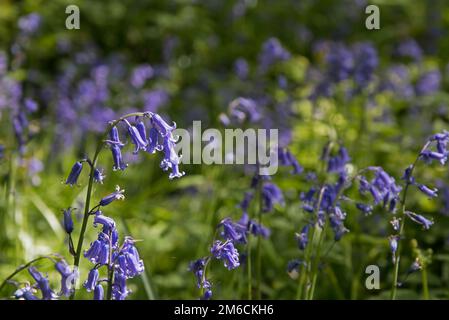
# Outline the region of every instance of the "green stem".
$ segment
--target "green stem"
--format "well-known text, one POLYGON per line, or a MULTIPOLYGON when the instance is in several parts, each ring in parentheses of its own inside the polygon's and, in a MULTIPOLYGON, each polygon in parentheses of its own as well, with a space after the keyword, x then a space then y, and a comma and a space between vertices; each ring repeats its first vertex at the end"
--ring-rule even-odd
POLYGON ((112 287, 114 271, 114 267, 112 259, 113 250, 112 245, 112 232, 110 232, 109 235, 109 252, 108 271, 108 282, 107 291, 106 300, 111 300, 112 296, 112 287))
POLYGON ((322 245, 324 240, 326 231, 327 224, 326 222, 321 230, 321 231, 318 242, 316 253, 313 264, 312 277, 312 282, 308 297, 308 300, 312 300, 313 298, 314 293, 317 280, 319 263, 320 263, 320 257, 322 245))
MULTIPOLYGON (((117 120, 111 122, 107 129, 100 138, 98 143, 96 149, 94 156, 91 162, 89 162, 90 166, 90 170, 88 186, 86 198, 84 209, 84 214, 76 251, 74 259, 74 269, 79 269, 81 253, 83 245, 84 237, 88 222, 90 214, 90 204, 93 186, 94 178, 94 173, 98 157, 102 149, 106 138, 110 130, 121 121, 129 117, 144 116, 148 113, 138 112, 128 114, 122 117, 117 120)), ((72 300, 75 298, 76 291, 75 289, 69 299, 72 300)))
MULTIPOLYGON (((259 301, 261 298, 261 289, 262 267, 262 260, 261 251, 262 253, 261 247, 262 237, 260 234, 257 239, 257 264, 256 268, 257 272, 257 284, 256 289, 257 297, 256 297, 259 301)), ((262 225, 262 198, 261 191, 262 185, 261 181, 259 181, 258 186, 258 190, 259 204, 257 210, 257 216, 259 224, 262 225)))
POLYGON ((394 269, 392 287, 390 295, 391 300, 395 300, 396 298, 399 271, 401 250, 402 251, 401 239, 404 233, 405 224, 406 216, 405 212, 406 210, 406 201, 409 188, 411 184, 410 179, 413 177, 413 173, 422 152, 432 143, 428 141, 421 150, 421 151, 416 158, 412 165, 410 169, 409 175, 409 179, 407 179, 401 203, 402 204, 401 217, 402 218, 400 226, 398 244, 395 262, 394 265, 394 269))

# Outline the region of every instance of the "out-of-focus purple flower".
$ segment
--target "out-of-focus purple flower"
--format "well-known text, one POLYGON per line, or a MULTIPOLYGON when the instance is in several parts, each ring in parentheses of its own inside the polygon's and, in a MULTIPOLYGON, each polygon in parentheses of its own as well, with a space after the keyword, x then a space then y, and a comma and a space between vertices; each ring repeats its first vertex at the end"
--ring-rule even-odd
POLYGON ((416 61, 421 60, 422 56, 422 50, 417 42, 413 39, 408 39, 406 40, 401 42, 398 46, 396 50, 396 54, 401 57, 411 58, 412 59, 416 61))
POLYGON ((368 43, 362 43, 355 45, 354 50, 355 62, 354 75, 354 79, 358 86, 365 87, 372 79, 375 70, 378 65, 378 57, 377 52, 375 48, 372 44, 368 43))
POLYGON ((273 209, 275 204, 285 205, 284 204, 284 198, 281 190, 278 186, 273 183, 265 183, 262 187, 262 211, 265 212, 271 212, 273 209))
POLYGON ((354 57, 351 51, 345 46, 341 43, 334 43, 331 47, 326 57, 327 69, 328 77, 334 82, 339 82, 348 79, 351 75, 353 71, 354 67, 354 57))
POLYGON ((246 60, 242 58, 240 58, 236 60, 234 64, 234 69, 237 76, 239 78, 244 81, 247 77, 249 73, 249 68, 248 64, 246 60))
POLYGON ((345 166, 351 159, 345 147, 340 147, 340 148, 337 155, 329 158, 327 166, 327 171, 330 172, 340 172, 344 170, 345 166))
POLYGON ((31 14, 26 15, 19 18, 18 22, 18 26, 21 31, 25 34, 29 34, 30 35, 36 32, 39 28, 41 24, 41 17, 39 14, 35 13, 31 13, 31 14))
POLYGON ((252 99, 240 97, 230 102, 229 107, 228 106, 229 112, 229 118, 232 123, 241 124, 247 121, 250 123, 254 123, 260 120, 262 116, 258 109, 256 101, 252 99))
POLYGON ((230 270, 237 268, 240 264, 239 259, 239 254, 237 250, 234 246, 232 242, 228 241, 224 242, 224 243, 218 240, 216 240, 211 248, 211 253, 216 259, 224 261, 224 266, 230 270))
POLYGON ((287 272, 289 276, 293 279, 297 279, 299 274, 299 270, 300 266, 304 264, 303 261, 302 261, 298 259, 294 259, 294 260, 289 261, 287 265, 287 272))
POLYGON ((398 218, 394 217, 390 222, 390 223, 392 226, 393 230, 398 231, 399 231, 400 227, 400 224, 401 218, 398 218))
POLYGON ((71 186, 76 185, 78 178, 82 170, 83 166, 82 162, 78 161, 73 165, 73 166, 69 175, 65 183, 65 184, 69 184, 71 186))
POLYGON ((279 40, 275 38, 270 38, 263 44, 261 52, 259 56, 259 67, 261 72, 265 72, 275 63, 280 61, 284 61, 290 59, 291 55, 281 44, 279 40))
POLYGON ((169 95, 168 95, 167 91, 166 91, 162 89, 154 89, 156 90, 147 91, 143 93, 144 109, 153 112, 157 112, 159 108, 167 103, 169 99, 169 95))
POLYGON ((37 111, 38 107, 38 105, 34 100, 30 98, 26 98, 24 103, 26 108, 27 112, 31 113, 37 111))
POLYGON ((136 88, 140 88, 144 85, 146 81, 152 77, 154 73, 153 69, 150 65, 146 64, 137 67, 133 70, 130 81, 132 85, 136 88))
POLYGON ((345 233, 349 232, 349 230, 343 224, 346 217, 346 213, 342 212, 340 208, 337 205, 329 216, 329 218, 330 224, 334 232, 334 239, 335 241, 339 241, 345 233))
POLYGON ((292 166, 293 170, 292 169, 292 174, 301 174, 304 170, 297 160, 289 150, 285 148, 279 148, 278 150, 279 164, 285 166, 292 166))
POLYGON ((420 215, 410 211, 405 211, 405 214, 413 221, 423 226, 424 229, 428 230, 434 223, 434 222, 420 215))
POLYGON ((416 94, 420 96, 433 94, 434 93, 439 89, 441 81, 441 74, 439 70, 434 70, 425 73, 419 78, 416 84, 415 91, 416 89, 416 94))
POLYGON ((304 250, 306 247, 308 243, 308 235, 310 227, 310 224, 306 224, 302 229, 300 233, 296 233, 295 236, 298 246, 298 247, 300 250, 304 250))

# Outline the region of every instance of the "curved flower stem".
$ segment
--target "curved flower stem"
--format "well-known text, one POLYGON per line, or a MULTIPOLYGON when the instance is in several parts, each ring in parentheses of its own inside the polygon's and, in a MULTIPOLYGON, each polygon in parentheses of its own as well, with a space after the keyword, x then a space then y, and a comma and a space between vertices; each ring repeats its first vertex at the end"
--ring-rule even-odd
POLYGON ((320 234, 317 246, 317 248, 312 268, 312 277, 311 275, 312 280, 311 287, 307 297, 307 300, 312 300, 313 298, 314 293, 318 275, 318 269, 320 261, 320 257, 322 245, 323 244, 327 228, 327 223, 325 222, 320 234))
POLYGON ((401 250, 402 250, 401 239, 404 233, 406 217, 405 213, 406 209, 406 201, 409 188, 411 184, 411 178, 413 177, 413 173, 422 152, 430 145, 430 141, 428 141, 421 150, 413 163, 410 168, 409 176, 406 180, 406 183, 404 189, 403 196, 401 202, 401 218, 402 218, 400 226, 398 244, 395 262, 394 265, 394 269, 392 287, 390 295, 391 300, 395 300, 397 291, 399 271, 400 260, 401 250))
MULTIPOLYGON (((84 237, 88 221, 90 214, 90 202, 92 193, 94 178, 94 173, 98 157, 104 145, 104 141, 109 133, 112 127, 116 126, 120 122, 127 118, 131 117, 144 116, 150 116, 150 113, 140 112, 136 112, 125 115, 117 120, 112 121, 109 125, 107 129, 100 138, 97 144, 96 150, 93 157, 92 161, 88 161, 90 168, 89 180, 84 209, 84 213, 83 220, 78 241, 76 252, 74 259, 74 268, 79 269, 80 258, 83 245, 84 237)), ((74 300, 76 291, 74 290, 71 296, 70 295, 70 300, 74 300)))
POLYGON ((44 259, 48 259, 52 261, 54 261, 54 257, 58 257, 55 255, 53 258, 52 255, 49 255, 45 256, 41 256, 34 259, 20 266, 3 281, 0 286, 0 292, 3 288, 8 282, 10 280, 16 275, 22 271, 26 269, 33 264, 39 261, 44 259))

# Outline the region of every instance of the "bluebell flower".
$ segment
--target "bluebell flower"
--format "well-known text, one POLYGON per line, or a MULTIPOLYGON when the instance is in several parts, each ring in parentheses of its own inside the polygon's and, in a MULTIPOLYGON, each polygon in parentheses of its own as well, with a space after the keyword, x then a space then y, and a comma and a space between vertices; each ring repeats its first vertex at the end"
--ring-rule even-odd
POLYGON ((119 134, 117 126, 113 126, 109 132, 109 140, 107 140, 107 143, 111 145, 116 145, 121 148, 125 145, 120 141, 120 139, 119 134))
POLYGON ((114 164, 113 166, 113 170, 124 170, 126 169, 128 165, 123 161, 123 159, 120 148, 118 145, 112 144, 111 146, 111 150, 114 164))
POLYGON ((14 296, 16 299, 33 300, 40 300, 39 298, 34 295, 34 293, 35 289, 32 287, 28 285, 27 285, 24 287, 19 289, 14 292, 14 296))
POLYGON ((360 210, 360 211, 366 215, 370 215, 372 213, 373 209, 374 208, 370 205, 365 204, 361 203, 356 203, 356 208, 360 210))
POLYGON ((122 250, 118 253, 119 257, 119 266, 120 272, 128 278, 131 278, 141 274, 144 270, 144 266, 143 262, 140 258, 136 248, 135 248, 133 239, 129 237, 125 237, 124 244, 122 250))
POLYGON ((240 58, 236 60, 234 64, 234 69, 237 76, 239 78, 244 81, 247 77, 249 73, 249 68, 248 64, 246 60, 242 58, 240 58))
POLYGON ((434 222, 420 215, 410 211, 405 211, 405 214, 413 221, 423 226, 424 229, 428 230, 434 223, 434 222))
POLYGON ((157 129, 153 127, 150 130, 149 136, 150 138, 150 142, 147 148, 147 152, 152 153, 156 153, 154 152, 159 151, 163 150, 163 146, 160 144, 159 143, 159 134, 157 129))
POLYGON ((270 38, 263 44, 261 52, 259 56, 259 65, 261 72, 266 72, 274 63, 290 59, 291 55, 281 44, 277 38, 270 38))
POLYGON ((97 284, 94 290, 94 300, 103 300, 104 298, 104 289, 102 285, 101 284, 97 284))
POLYGON ((289 150, 285 148, 279 148, 278 150, 279 164, 285 166, 292 166, 293 170, 292 169, 292 174, 301 174, 304 170, 304 169, 299 163, 297 160, 289 150))
POLYGON ((63 223, 64 229, 66 233, 71 234, 74 228, 74 225, 72 217, 72 211, 75 209, 68 207, 70 208, 63 210, 63 223))
POLYGON ((350 231, 344 226, 344 221, 346 217, 346 215, 339 207, 335 207, 333 213, 329 214, 329 219, 332 230, 333 228, 334 235, 334 239, 335 241, 339 241, 345 233, 346 233, 350 231))
POLYGON ((100 232, 97 240, 91 243, 89 249, 84 252, 84 257, 88 259, 95 264, 105 265, 108 263, 109 255, 109 245, 110 240, 108 235, 102 232, 100 232))
POLYGON ((260 236, 264 238, 268 238, 269 237, 271 232, 270 229, 269 229, 258 223, 254 220, 250 220, 248 228, 249 228, 249 232, 255 236, 260 236))
POLYGON ((434 70, 424 73, 418 80, 416 86, 416 92, 418 96, 428 95, 432 94, 439 90, 441 79, 441 74, 439 70, 434 70))
POLYGON ((229 115, 231 123, 241 124, 247 121, 250 123, 254 123, 258 121, 262 118, 262 114, 260 112, 257 104, 255 100, 250 98, 239 97, 230 102, 228 109, 229 109, 229 115))
POLYGON ((18 26, 22 33, 29 35, 34 34, 39 28, 41 24, 41 16, 37 13, 30 13, 30 14, 20 17, 18 21, 18 26))
POLYGON ((243 225, 236 223, 235 223, 229 218, 225 218, 220 222, 219 226, 223 226, 223 232, 222 230, 221 235, 225 240, 230 240, 237 243, 246 243, 247 238, 246 240, 247 224, 243 225))
POLYGON ((249 208, 249 206, 251 202, 254 197, 254 196, 253 192, 247 191, 246 193, 245 191, 244 197, 240 204, 241 205, 239 205, 243 212, 247 212, 249 208))
POLYGON ((139 150, 146 150, 148 144, 145 138, 141 136, 140 132, 139 131, 136 127, 132 125, 126 120, 124 120, 128 127, 128 132, 131 138, 131 140, 135 146, 135 150, 132 153, 137 154, 139 150))
POLYGON ((399 231, 400 227, 400 224, 401 218, 398 218, 394 217, 390 222, 390 223, 395 231, 399 231))
MULTIPOLYGON (((99 224, 103 225, 106 230, 110 230, 115 229, 115 221, 111 218, 103 215, 101 211, 97 211, 95 215, 93 223, 95 227, 99 224)), ((106 234, 108 233, 106 232, 105 232, 106 234)))
POLYGON ((206 262, 206 258, 202 258, 194 261, 190 262, 189 266, 189 270, 194 273, 195 277, 196 277, 197 285, 198 288, 202 288, 203 286, 203 280, 204 270, 206 262))
POLYGON ((121 190, 119 186, 116 186, 116 191, 102 198, 99 203, 100 206, 106 206, 116 200, 122 200, 125 198, 123 194, 125 190, 121 190))
POLYGON ((368 43, 359 43, 354 48, 355 61, 354 74, 354 79, 358 86, 365 87, 372 79, 375 70, 378 65, 378 57, 377 52, 375 48, 372 44, 368 43))
POLYGON ((391 236, 390 235, 389 240, 390 249, 392 253, 392 260, 394 264, 396 260, 396 254, 398 246, 398 242, 400 237, 398 236, 391 236))
POLYGON ((433 160, 437 160, 443 165, 446 163, 447 159, 447 154, 445 151, 444 153, 432 151, 430 150, 425 150, 421 152, 420 157, 425 161, 428 163, 429 163, 433 160))
POLYGON ((273 209, 275 204, 285 205, 284 204, 284 198, 282 192, 278 186, 277 186, 273 183, 264 183, 263 187, 262 188, 262 211, 265 212, 271 212, 273 209))
POLYGON ((239 254, 237 250, 234 246, 232 242, 228 241, 224 242, 224 243, 218 240, 216 240, 211 248, 211 253, 216 259, 224 261, 224 266, 230 270, 237 268, 240 264, 239 259, 239 254))
POLYGON ((131 291, 127 288, 126 282, 127 278, 126 277, 123 273, 119 272, 115 272, 114 275, 114 279, 112 287, 112 296, 114 300, 125 300, 131 291))
POLYGON ((353 71, 354 65, 354 58, 352 52, 341 43, 334 43, 331 47, 326 57, 327 69, 328 77, 334 82, 339 82, 345 80, 349 78, 353 71))
POLYGON ((143 121, 139 120, 136 125, 137 131, 138 129, 139 134, 143 141, 147 141, 147 134, 145 125, 143 121))
POLYGON ((154 74, 153 68, 150 65, 146 64, 142 64, 144 65, 137 66, 133 71, 131 77, 130 82, 132 86, 138 89, 142 87, 148 79, 150 79, 154 74))
POLYGON ((346 164, 351 160, 347 151, 345 147, 340 147, 340 148, 337 155, 329 158, 327 166, 327 171, 330 172, 340 172, 344 170, 346 164))
POLYGON ((102 170, 100 170, 97 168, 95 168, 94 173, 94 181, 98 183, 102 184, 105 177, 105 175, 104 175, 102 170))
POLYGON ((97 284, 97 282, 99 278, 99 272, 97 268, 95 266, 94 268, 90 270, 87 280, 85 281, 83 285, 85 289, 89 292, 93 291, 95 288, 97 284))
POLYGON ((73 286, 75 282, 76 278, 76 276, 65 261, 61 260, 62 261, 58 261, 55 265, 55 269, 61 274, 61 294, 65 296, 70 296, 73 291, 73 286))
POLYGON ((302 261, 298 259, 294 259, 294 260, 289 261, 287 265, 287 272, 289 276, 293 279, 297 279, 299 274, 299 270, 300 266, 304 264, 303 261, 302 261))
POLYGON ((65 183, 65 184, 69 184, 71 186, 76 185, 77 181, 82 170, 83 166, 82 162, 77 161, 73 166, 69 175, 65 183))
POLYGON ((36 282, 38 286, 42 293, 42 298, 45 300, 50 300, 56 297, 56 296, 53 291, 50 287, 49 280, 44 276, 33 266, 32 266, 28 268, 28 270, 30 274, 36 282))
POLYGON ((179 170, 180 158, 175 150, 175 144, 171 137, 164 137, 164 157, 159 166, 166 172, 170 168, 172 172, 169 175, 169 179, 178 178, 182 177, 185 173, 179 170))
POLYGON ((157 114, 153 113, 152 115, 151 113, 151 123, 156 130, 157 128, 157 130, 161 136, 165 138, 165 137, 170 136, 173 130, 176 129, 176 123, 175 123, 171 126, 166 122, 157 114))
POLYGON ((400 43, 396 50, 396 53, 398 56, 411 58, 416 61, 417 61, 421 60, 422 56, 422 50, 417 42, 413 39, 406 39, 400 43))
POLYGON ((438 196, 438 189, 434 188, 435 189, 432 189, 422 184, 417 184, 418 189, 423 193, 428 196, 428 197, 433 198, 438 196))
POLYGON ((302 229, 300 233, 296 233, 295 236, 297 243, 298 247, 300 250, 304 250, 306 247, 308 243, 308 235, 310 227, 310 224, 306 224, 302 229))

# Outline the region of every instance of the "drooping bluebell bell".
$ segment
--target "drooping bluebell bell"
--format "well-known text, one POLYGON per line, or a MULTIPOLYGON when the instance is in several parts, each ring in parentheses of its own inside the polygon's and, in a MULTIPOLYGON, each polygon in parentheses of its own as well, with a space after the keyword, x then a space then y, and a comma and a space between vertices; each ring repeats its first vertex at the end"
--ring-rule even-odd
POLYGON ((99 205, 104 207, 105 206, 109 205, 111 203, 116 200, 122 200, 126 197, 123 195, 124 191, 125 190, 121 190, 119 186, 116 186, 116 191, 104 197, 100 200, 99 205))
POLYGON ((430 95, 431 94, 435 93, 439 89, 441 81, 441 74, 439 70, 433 70, 423 74, 418 80, 415 89, 418 96, 430 95))
POLYGON ((155 129, 159 132, 159 134, 163 137, 169 136, 176 128, 176 123, 174 123, 171 127, 164 119, 163 121, 162 117, 155 113, 151 113, 151 123, 155 129))
POLYGON ((445 153, 437 152, 429 150, 425 150, 421 152, 420 157, 425 161, 428 163, 431 163, 433 159, 434 160, 438 160, 443 166, 446 163, 447 159, 447 154, 445 153))
POLYGON ((93 291, 95 288, 97 284, 97 282, 99 278, 99 272, 97 268, 95 266, 94 268, 90 270, 87 280, 83 283, 84 288, 89 292, 93 291))
POLYGON ((271 233, 270 229, 258 223, 253 219, 251 219, 248 226, 249 232, 255 236, 260 236, 264 238, 268 238, 269 237, 271 233))
POLYGON ((220 222, 219 226, 223 226, 223 232, 222 230, 221 235, 225 240, 230 240, 237 243, 246 243, 246 235, 248 227, 248 225, 247 227, 248 222, 245 224, 234 223, 230 218, 225 218, 220 222))
POLYGON ((70 207, 64 210, 63 211, 63 223, 64 229, 66 233, 71 234, 74 228, 74 227, 72 216, 72 212, 76 209, 70 207))
POLYGON ((14 292, 14 296, 16 299, 31 300, 41 300, 33 294, 36 290, 32 287, 33 286, 27 285, 24 287, 19 289, 14 292))
POLYGON ((347 151, 345 147, 340 147, 340 148, 337 155, 333 157, 329 157, 327 165, 327 171, 330 172, 340 172, 344 170, 346 164, 351 160, 347 151))
POLYGON ((287 264, 287 272, 291 279, 297 279, 299 274, 299 270, 300 266, 304 264, 304 262, 298 259, 293 259, 295 260, 290 260, 287 264))
POLYGON ((295 236, 295 238, 297 242, 298 247, 300 250, 304 250, 306 247, 308 243, 308 235, 310 227, 310 224, 306 224, 302 229, 300 233, 296 233, 295 236))
POLYGON ((360 210, 360 211, 366 215, 370 215, 372 213, 373 209, 374 208, 370 205, 362 203, 356 203, 356 208, 360 210))
POLYGON ((421 215, 415 213, 410 211, 405 211, 404 213, 413 221, 423 226, 424 229, 428 230, 434 223, 433 221, 426 218, 421 215))
POLYGON ((128 165, 123 161, 122 154, 119 146, 114 144, 110 145, 111 149, 114 164, 113 166, 113 170, 124 170, 126 169, 128 165))
POLYGON ((330 214, 329 215, 329 219, 331 227, 334 233, 334 239, 335 241, 339 241, 345 233, 349 232, 349 231, 344 225, 344 221, 346 217, 346 213, 345 213, 337 206, 335 206, 332 213, 330 214))
POLYGON ((185 173, 183 171, 179 171, 180 158, 175 150, 175 144, 171 137, 166 136, 164 139, 164 157, 159 166, 166 172, 170 168, 172 172, 169 175, 169 179, 178 178, 182 177, 185 173))
POLYGON ((52 289, 51 290, 48 278, 43 275, 33 266, 32 266, 28 268, 28 270, 30 274, 36 282, 38 287, 41 291, 42 295, 42 299, 46 300, 50 300, 55 298, 56 296, 52 289))
POLYGON ((197 287, 202 289, 204 280, 203 278, 204 274, 204 270, 206 263, 206 258, 203 258, 190 262, 189 266, 189 270, 194 273, 197 283, 197 287))
POLYGON ((69 174, 68 178, 66 180, 65 184, 67 184, 71 186, 76 185, 78 179, 80 174, 82 171, 83 166, 82 162, 78 161, 73 165, 73 166, 70 173, 69 174))
POLYGON ((280 165, 287 166, 292 166, 293 170, 292 169, 292 174, 301 174, 304 170, 304 169, 299 163, 297 160, 289 150, 285 148, 279 148, 278 152, 279 160, 280 165))
POLYGON ((94 173, 94 181, 98 183, 103 184, 103 179, 104 181, 105 175, 103 173, 103 171, 97 168, 95 168, 94 173))
POLYGON ((157 151, 161 151, 163 148, 163 144, 162 146, 159 142, 159 134, 157 129, 153 127, 150 130, 149 134, 150 142, 147 148, 147 152, 151 153, 155 153, 157 151))
POLYGON ((259 55, 259 67, 262 73, 267 71, 274 63, 290 59, 291 55, 281 44, 277 38, 270 38, 263 44, 261 53, 259 55))
POLYGON ((101 284, 97 284, 95 287, 94 292, 94 300, 103 300, 104 298, 104 289, 102 285, 101 284))
MULTIPOLYGON (((103 215, 101 211, 97 211, 95 214, 93 223, 95 228, 98 224, 104 225, 102 226, 107 230, 111 230, 115 228, 115 221, 111 218, 103 215)), ((106 234, 108 233, 106 232, 105 232, 106 234)))
POLYGON ((75 284, 76 276, 75 271, 72 271, 69 266, 64 260, 59 260, 55 265, 55 269, 60 273, 61 277, 61 294, 65 296, 70 296, 74 289, 73 288, 74 282, 75 284))
POLYGON ((247 212, 249 208, 251 202, 254 197, 254 193, 250 191, 246 191, 248 192, 245 192, 243 200, 241 201, 240 205, 239 205, 243 212, 247 212))
POLYGON ((223 241, 216 240, 211 248, 211 253, 216 259, 224 261, 224 266, 230 270, 237 268, 240 264, 239 259, 239 254, 237 250, 231 241, 221 242, 223 241))
POLYGON ((92 263, 97 264, 104 265, 108 263, 109 255, 109 236, 101 231, 98 236, 98 239, 91 243, 89 249, 84 252, 84 257, 90 260, 92 263))
POLYGON ((124 257, 119 264, 119 269, 127 278, 131 278, 141 274, 144 270, 144 266, 143 262, 140 258, 137 250, 135 246, 135 241, 130 237, 125 237, 124 243, 122 248, 118 254, 118 257, 124 257))
POLYGON ((124 122, 126 123, 128 132, 131 138, 131 140, 135 146, 135 151, 134 149, 133 153, 136 154, 141 150, 146 150, 148 144, 145 138, 140 135, 139 129, 132 125, 125 119, 124 122))
POLYGON ((438 189, 434 188, 433 189, 426 186, 422 184, 417 184, 417 186, 419 190, 430 198, 433 198, 438 196, 438 189))
POLYGON ((147 64, 142 64, 144 65, 140 65, 133 70, 131 77, 130 82, 132 86, 138 89, 142 87, 148 79, 149 79, 154 76, 154 71, 152 67, 151 66, 147 64))
POLYGON ((114 300, 125 300, 126 298, 131 292, 127 287, 126 282, 127 278, 124 274, 118 271, 114 273, 114 278, 112 286, 112 296, 114 300))
POLYGON ((109 140, 105 141, 109 144, 112 145, 116 145, 121 148, 125 145, 121 142, 120 138, 119 133, 117 126, 113 126, 109 132, 109 140))
POLYGON ((392 260, 394 264, 396 261, 396 254, 398 247, 398 242, 400 238, 399 236, 395 235, 389 237, 389 241, 390 249, 392 253, 392 260))
POLYGON ((284 198, 281 190, 278 186, 273 183, 269 182, 263 184, 262 189, 261 195, 262 197, 262 211, 265 212, 271 212, 273 209, 275 204, 285 205, 284 204, 284 198))

